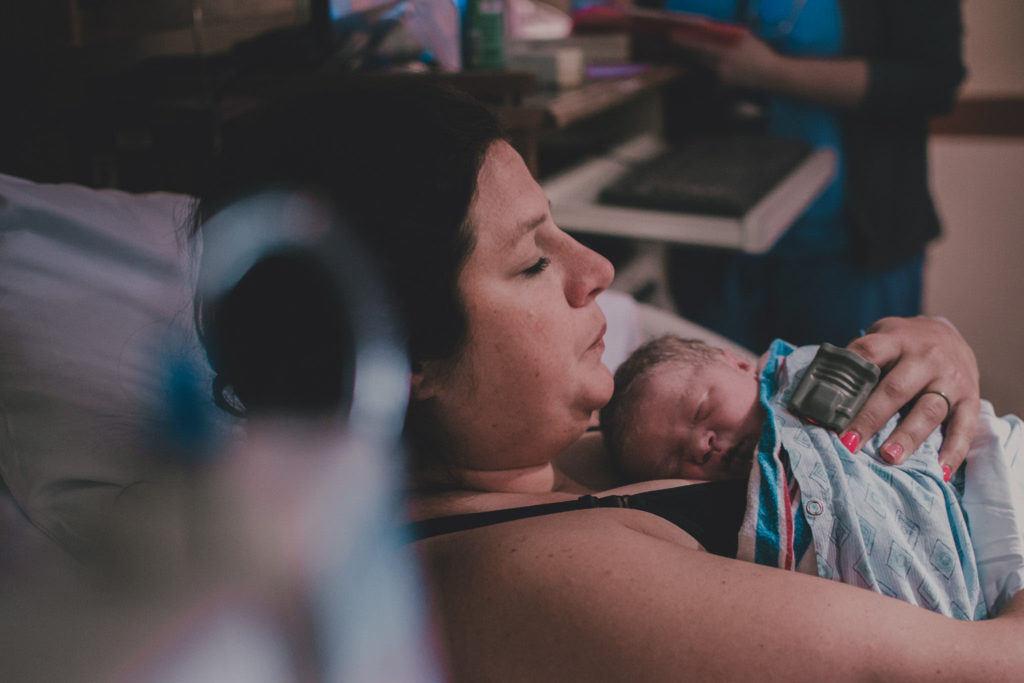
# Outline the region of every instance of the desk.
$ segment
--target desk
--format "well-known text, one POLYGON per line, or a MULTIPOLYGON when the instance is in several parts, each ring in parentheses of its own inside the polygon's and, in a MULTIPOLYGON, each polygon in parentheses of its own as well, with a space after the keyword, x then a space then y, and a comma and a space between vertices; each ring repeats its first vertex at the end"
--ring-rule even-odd
MULTIPOLYGON (((473 71, 449 74, 384 73, 372 74, 253 74, 230 82, 219 100, 210 101, 197 64, 176 62, 140 68, 129 77, 118 75, 104 92, 117 94, 116 98, 97 95, 82 104, 81 142, 82 168, 93 170, 93 178, 72 178, 87 185, 97 182, 95 168, 111 166, 107 184, 137 191, 158 189, 195 192, 195 181, 216 155, 215 133, 241 110, 311 88, 341 86, 349 80, 387 79, 393 81, 430 79, 467 90, 488 104, 496 112, 532 172, 559 170, 541 180, 552 202, 555 218, 565 228, 578 233, 601 233, 656 246, 674 242, 765 251, 820 190, 831 171, 831 160, 815 158, 788 183, 798 189, 796 204, 776 201, 774 192, 741 222, 695 216, 604 207, 595 203, 596 192, 624 169, 616 159, 654 154, 660 147, 663 92, 687 78, 688 68, 676 65, 651 65, 626 77, 591 79, 578 88, 562 90, 539 90, 535 75, 521 71, 473 71), (571 167, 546 161, 557 157, 566 138, 587 140, 589 152, 608 152, 601 158, 580 160, 575 146, 564 159, 571 167), (609 151, 611 142, 638 138, 609 151)), ((779 192, 792 200, 793 191, 779 192)))
POLYGON ((555 223, 571 232, 608 235, 634 241, 638 247, 635 256, 618 270, 614 285, 616 289, 635 295, 644 290, 649 291, 650 302, 662 308, 674 309, 667 281, 667 249, 672 243, 736 249, 751 253, 762 253, 768 250, 817 197, 834 175, 836 161, 833 151, 822 149, 814 152, 740 219, 601 205, 597 199, 600 190, 628 170, 631 164, 651 158, 667 148, 667 144, 656 134, 646 133, 615 147, 605 156, 585 160, 573 167, 544 181, 543 187, 550 200, 555 223))
POLYGON ((491 71, 485 70, 448 73, 372 72, 325 78, 319 75, 258 78, 250 77, 245 83, 233 85, 232 94, 252 100, 262 100, 319 86, 344 84, 347 80, 382 81, 398 84, 428 79, 433 82, 465 91, 485 103, 496 114, 533 174, 538 175, 539 144, 547 136, 647 96, 657 99, 662 87, 685 76, 689 70, 681 66, 652 64, 629 76, 610 78, 590 79, 579 87, 561 90, 538 88, 536 75, 525 71, 509 70, 491 71))
MULTIPOLYGON (((834 174, 835 160, 833 153, 824 149, 814 153, 741 219, 614 207, 598 204, 597 194, 603 188, 627 170, 629 164, 649 159, 668 147, 660 136, 660 111, 648 118, 650 130, 634 130, 632 138, 598 157, 586 159, 553 176, 541 179, 557 223, 566 230, 653 241, 730 248, 755 253, 767 251, 792 223, 820 193, 834 174)), ((503 79, 514 94, 493 107, 535 176, 538 169, 538 145, 542 138, 644 96, 658 94, 661 88, 688 73, 684 67, 653 65, 638 74, 622 78, 594 79, 577 88, 561 91, 529 92, 529 81, 508 72, 493 76, 492 86, 503 79)), ((469 81, 452 83, 477 92, 469 81)))
POLYGON ((646 288, 654 305, 674 309, 667 287, 666 267, 668 247, 672 244, 699 245, 761 253, 768 250, 824 189, 835 173, 835 156, 830 150, 815 151, 741 219, 606 206, 596 201, 599 191, 628 170, 629 165, 653 157, 668 147, 661 136, 660 93, 663 87, 685 76, 687 69, 676 66, 654 66, 630 77, 589 81, 580 88, 556 92, 526 92, 516 102, 499 104, 494 108, 533 173, 538 174, 538 144, 545 137, 648 95, 659 111, 641 120, 631 138, 596 157, 587 158, 549 177, 540 178, 550 201, 555 222, 570 232, 611 236, 632 242, 637 248, 634 257, 618 270, 614 287, 635 294, 646 288))
POLYGON ((657 95, 661 87, 682 77, 687 73, 687 69, 677 66, 652 65, 643 71, 627 77, 589 80, 580 87, 557 91, 537 91, 523 94, 518 102, 501 104, 492 107, 510 134, 532 173, 538 173, 538 148, 542 138, 576 123, 584 121, 618 106, 626 104, 645 95, 657 95))
POLYGON ((611 206, 598 203, 599 191, 626 172, 632 164, 652 158, 667 148, 667 144, 655 134, 646 133, 614 148, 604 156, 586 160, 555 176, 544 180, 543 186, 549 198, 556 223, 567 230, 662 242, 738 249, 750 253, 762 253, 768 250, 824 189, 835 172, 835 155, 831 150, 821 149, 814 152, 741 218, 731 218, 611 206))

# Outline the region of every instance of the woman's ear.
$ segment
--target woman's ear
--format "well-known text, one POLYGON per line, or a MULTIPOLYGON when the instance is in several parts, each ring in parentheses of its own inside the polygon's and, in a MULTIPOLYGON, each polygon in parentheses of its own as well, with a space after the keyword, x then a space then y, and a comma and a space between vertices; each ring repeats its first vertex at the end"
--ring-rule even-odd
POLYGON ((439 366, 440 362, 431 360, 413 362, 411 366, 410 381, 410 395, 413 400, 420 401, 435 397, 437 386, 438 386, 439 366))

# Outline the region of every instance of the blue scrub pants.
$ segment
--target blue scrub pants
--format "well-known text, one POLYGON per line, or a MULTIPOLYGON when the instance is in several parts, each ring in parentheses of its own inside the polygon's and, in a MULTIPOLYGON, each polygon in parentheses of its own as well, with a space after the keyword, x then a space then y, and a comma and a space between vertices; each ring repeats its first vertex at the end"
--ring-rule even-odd
POLYGON ((829 343, 844 346, 878 319, 887 316, 913 316, 921 313, 924 251, 901 265, 882 271, 865 270, 843 255, 753 255, 706 249, 674 249, 670 256, 669 279, 675 303, 680 314, 723 335, 757 353, 767 349, 774 338, 781 338, 796 345, 829 343))

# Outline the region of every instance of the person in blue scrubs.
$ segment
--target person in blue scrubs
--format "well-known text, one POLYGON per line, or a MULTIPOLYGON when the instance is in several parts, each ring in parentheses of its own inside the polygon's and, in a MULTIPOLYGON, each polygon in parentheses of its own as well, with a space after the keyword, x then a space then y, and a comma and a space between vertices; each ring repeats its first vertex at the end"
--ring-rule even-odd
POLYGON ((939 233, 939 223, 927 188, 926 141, 928 117, 949 110, 964 72, 960 54, 960 8, 957 0, 747 0, 666 0, 665 9, 700 13, 716 19, 743 23, 751 34, 729 45, 678 37, 675 42, 694 51, 726 87, 763 93, 768 134, 800 140, 835 151, 838 166, 833 181, 765 256, 701 249, 674 249, 671 258, 670 283, 680 313, 750 348, 766 348, 775 337, 803 344, 825 341, 842 346, 885 315, 910 316, 920 314, 925 243, 939 233))

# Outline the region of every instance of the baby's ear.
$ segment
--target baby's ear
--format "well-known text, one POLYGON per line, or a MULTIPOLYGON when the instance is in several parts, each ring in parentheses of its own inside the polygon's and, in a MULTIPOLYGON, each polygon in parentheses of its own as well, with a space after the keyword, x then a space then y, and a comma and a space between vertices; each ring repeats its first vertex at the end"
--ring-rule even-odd
POLYGON ((431 360, 413 362, 410 375, 410 395, 412 400, 420 401, 435 397, 441 370, 439 361, 431 360))
POLYGON ((754 371, 754 364, 749 360, 728 349, 722 349, 722 352, 727 361, 735 367, 745 372, 754 371))

